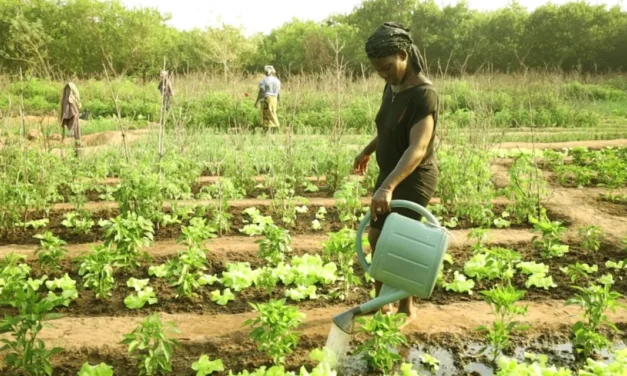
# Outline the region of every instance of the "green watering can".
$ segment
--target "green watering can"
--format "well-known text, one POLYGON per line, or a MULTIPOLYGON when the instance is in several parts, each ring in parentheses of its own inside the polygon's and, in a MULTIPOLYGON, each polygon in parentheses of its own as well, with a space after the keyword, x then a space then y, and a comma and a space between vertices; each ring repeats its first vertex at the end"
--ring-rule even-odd
POLYGON ((363 304, 333 317, 334 324, 348 334, 352 334, 354 317, 372 312, 387 304, 413 296, 421 298, 427 298, 431 296, 448 246, 448 233, 445 228, 441 227, 437 219, 425 208, 413 202, 402 200, 394 200, 390 203, 392 208, 407 208, 417 212, 427 219, 427 223, 423 223, 396 213, 390 213, 387 218, 382 229, 371 265, 369 265, 363 253, 362 242, 363 233, 370 220, 371 216, 369 212, 365 215, 357 230, 356 250, 361 264, 365 271, 373 278, 384 283, 378 297, 363 304))

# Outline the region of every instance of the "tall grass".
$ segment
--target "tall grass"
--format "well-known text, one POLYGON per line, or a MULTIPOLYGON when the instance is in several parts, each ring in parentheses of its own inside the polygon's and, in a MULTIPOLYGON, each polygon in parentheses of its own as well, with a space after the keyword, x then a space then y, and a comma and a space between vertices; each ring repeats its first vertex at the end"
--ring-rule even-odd
MULTIPOLYGON (((513 75, 479 75, 463 77, 442 77, 433 78, 441 96, 441 122, 448 128, 470 128, 478 123, 483 128, 556 127, 594 127, 608 123, 619 124, 627 120, 627 76, 596 76, 566 75, 555 73, 528 73, 513 75)), ((253 127, 259 124, 258 110, 253 106, 260 76, 233 75, 227 78, 204 73, 173 77, 175 94, 171 116, 193 128, 212 128, 223 130, 235 127, 253 127)), ((283 88, 279 110, 280 121, 300 133, 306 128, 315 132, 329 131, 337 119, 337 79, 330 74, 282 76, 283 88)), ((345 129, 355 132, 371 131, 384 84, 377 77, 363 78, 345 79, 341 84, 342 95, 341 118, 345 129)), ((158 120, 160 99, 157 89, 158 80, 145 82, 129 77, 113 80, 114 90, 120 94, 119 103, 122 116, 140 121, 151 122, 158 120)), ((27 115, 57 114, 63 83, 31 79, 24 84, 24 104, 27 115)), ((105 118, 115 115, 115 108, 108 94, 110 89, 104 81, 92 79, 76 81, 81 93, 83 108, 92 119, 105 118)), ((20 83, 0 76, 0 111, 16 117, 20 83)))

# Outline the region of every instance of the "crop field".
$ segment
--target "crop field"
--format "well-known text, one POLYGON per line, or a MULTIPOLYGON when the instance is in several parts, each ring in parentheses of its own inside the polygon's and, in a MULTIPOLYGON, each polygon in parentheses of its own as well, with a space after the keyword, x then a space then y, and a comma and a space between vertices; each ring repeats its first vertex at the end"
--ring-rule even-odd
MULTIPOLYGON (((200 97, 191 77, 181 83, 181 95, 163 126, 156 122, 151 102, 140 95, 148 89, 130 82, 84 82, 86 107, 92 111, 80 156, 75 158, 71 142, 56 139, 53 101, 41 94, 58 83, 33 80, 23 121, 12 106, 3 112, 0 157, 0 309, 2 313, 2 375, 108 375, 104 362, 118 376, 149 374, 333 375, 333 359, 323 351, 333 316, 370 299, 374 284, 355 259, 355 228, 367 210, 378 170, 373 160, 364 176, 352 174, 352 159, 372 137, 372 122, 380 91, 376 81, 345 82, 340 94, 314 99, 314 83, 288 82, 285 104, 279 107, 284 128, 277 134, 256 133, 248 127, 256 115, 250 99, 239 98, 250 80, 243 78, 234 86, 200 97), (146 109, 144 113, 114 115, 115 104, 146 109), (123 94, 117 103, 103 93, 108 87, 123 94), (222 96, 221 106, 202 107, 222 96)), ((429 208, 450 231, 448 255, 432 298, 415 302, 417 317, 405 324, 402 316, 371 315, 360 321, 346 359, 337 368, 341 375, 447 375, 476 374, 523 375, 527 363, 552 375, 623 375, 627 365, 627 312, 623 295, 627 292, 627 117, 624 92, 601 80, 587 85, 564 83, 516 88, 499 76, 491 80, 476 78, 443 80, 444 109, 438 131, 439 186, 429 208), (529 100, 524 106, 511 99, 526 90, 529 100)))

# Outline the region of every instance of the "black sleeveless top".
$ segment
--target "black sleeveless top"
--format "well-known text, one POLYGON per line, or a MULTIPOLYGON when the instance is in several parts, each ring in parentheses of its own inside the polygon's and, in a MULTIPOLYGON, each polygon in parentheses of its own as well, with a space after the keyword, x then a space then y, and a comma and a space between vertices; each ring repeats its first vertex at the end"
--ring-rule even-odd
POLYGON ((429 115, 434 115, 434 130, 426 154, 414 173, 422 169, 427 169, 436 166, 434 145, 438 116, 438 97, 433 85, 426 84, 407 89, 395 95, 390 86, 386 84, 380 109, 376 117, 378 140, 376 152, 376 159, 382 175, 388 176, 393 170, 410 144, 410 132, 412 127, 429 115))

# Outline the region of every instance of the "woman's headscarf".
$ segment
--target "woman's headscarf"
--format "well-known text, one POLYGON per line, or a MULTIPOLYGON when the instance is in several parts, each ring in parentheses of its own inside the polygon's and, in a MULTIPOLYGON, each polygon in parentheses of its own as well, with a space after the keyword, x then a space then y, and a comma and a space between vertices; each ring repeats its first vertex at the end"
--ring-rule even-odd
POLYGON ((167 70, 163 70, 162 72, 161 70, 160 77, 163 78, 167 78, 168 74, 168 71, 167 70))
POLYGON ((365 47, 366 53, 369 58, 380 58, 390 56, 403 51, 407 52, 411 61, 415 73, 421 72, 422 68, 420 60, 420 53, 410 34, 410 30, 399 24, 392 22, 386 22, 374 31, 374 33, 368 39, 365 47))
POLYGON ((69 87, 69 93, 67 93, 67 99, 69 103, 73 103, 77 105, 77 108, 81 109, 82 105, 80 99, 80 95, 78 90, 76 86, 73 82, 67 82, 66 87, 67 90, 69 87))
POLYGON ((276 72, 275 68, 271 65, 267 65, 264 67, 264 71, 268 76, 271 75, 276 74, 276 72))

